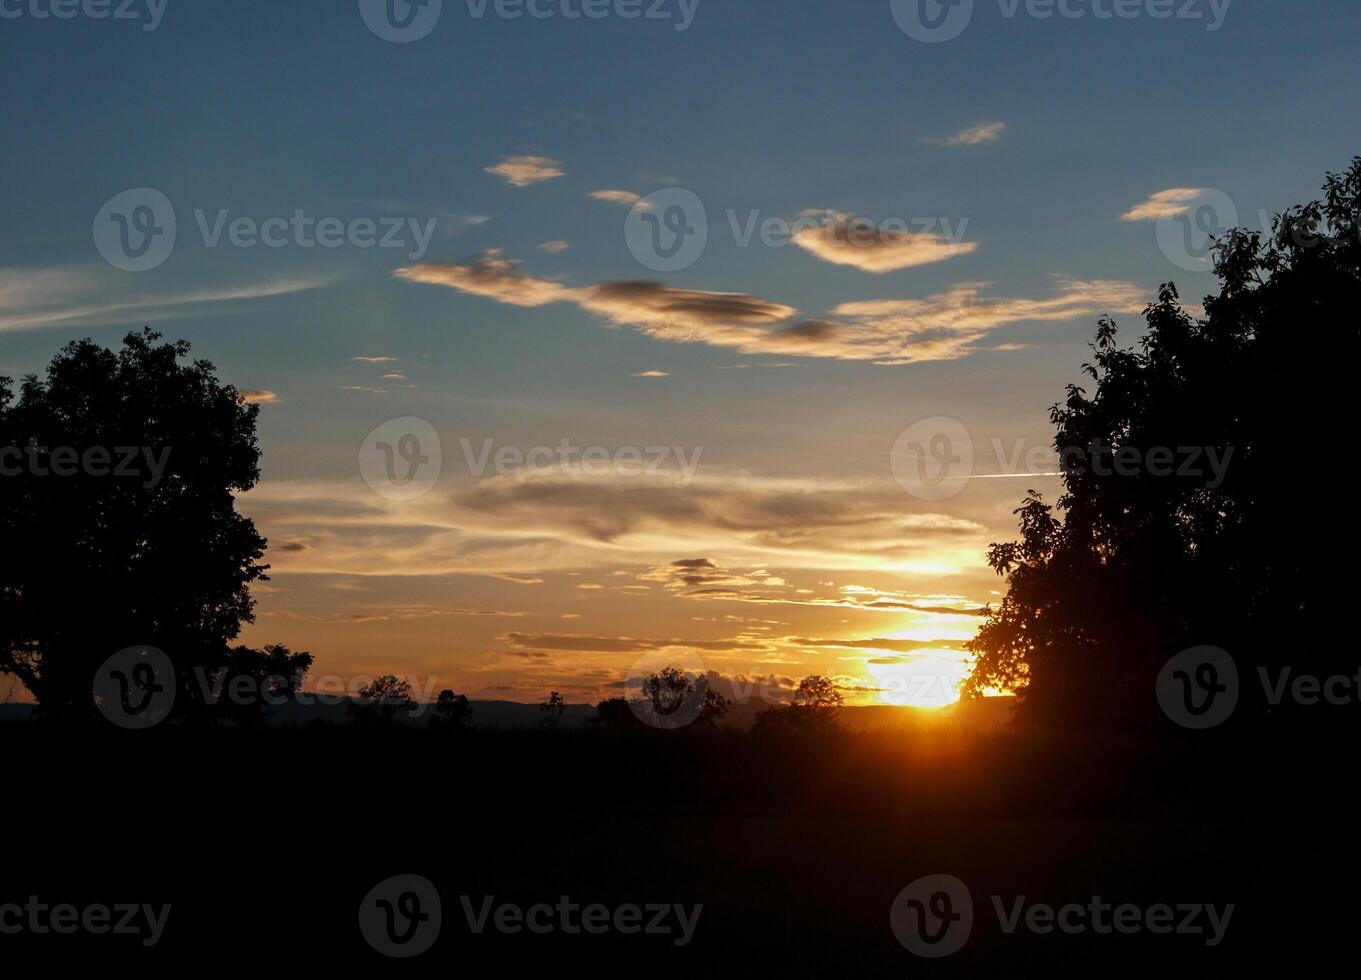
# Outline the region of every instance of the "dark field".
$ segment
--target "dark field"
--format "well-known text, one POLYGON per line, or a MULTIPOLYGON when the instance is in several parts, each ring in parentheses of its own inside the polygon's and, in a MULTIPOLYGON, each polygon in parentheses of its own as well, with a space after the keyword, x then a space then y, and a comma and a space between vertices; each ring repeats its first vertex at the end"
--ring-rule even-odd
MULTIPOLYGON (((436 733, 337 729, 123 733, 61 739, 29 726, 6 726, 1 736, 20 766, 10 768, 3 904, 35 895, 75 904, 132 902, 173 905, 162 939, 143 963, 192 955, 206 967, 253 970, 411 967, 370 950, 357 927, 357 909, 371 887, 394 874, 418 873, 438 885, 444 914, 437 944, 414 964, 452 973, 486 962, 503 974, 573 965, 604 975, 733 976, 739 967, 761 976, 1040 976, 1056 970, 1134 977, 1160 967, 1177 976, 1229 977, 1265 963, 1309 969, 1349 949, 1356 910, 1349 774, 1283 745, 1221 747, 1214 742, 1101 745, 1004 736, 936 737, 887 732, 766 740, 735 732, 629 735, 583 732, 436 733), (472 933, 459 898, 467 895, 476 914, 489 894, 504 903, 703 904, 688 944, 671 935, 472 933), (1025 902, 1235 905, 1220 944, 1207 947, 1207 935, 1004 933, 993 905, 1025 902), (972 935, 957 955, 932 961, 909 954, 890 929, 889 906, 908 883, 935 872, 954 875, 970 888, 975 914, 972 935)), ((138 937, 25 935, 2 940, 10 955, 53 957, 142 953, 138 937)))

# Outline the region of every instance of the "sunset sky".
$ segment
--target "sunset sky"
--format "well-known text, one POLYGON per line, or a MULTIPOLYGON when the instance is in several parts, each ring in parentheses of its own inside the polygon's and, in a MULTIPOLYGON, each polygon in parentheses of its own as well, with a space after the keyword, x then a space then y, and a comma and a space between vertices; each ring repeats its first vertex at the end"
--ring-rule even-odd
POLYGON ((968 28, 947 43, 923 43, 898 26, 890 0, 825 3, 701 0, 684 31, 676 2, 670 19, 580 18, 506 19, 448 0, 427 37, 395 44, 369 28, 353 0, 323 4, 169 0, 159 21, 0 19, 0 92, 6 148, 0 203, 0 375, 35 373, 65 341, 88 336, 110 346, 144 323, 192 346, 261 405, 262 483, 238 503, 270 539, 272 572, 244 641, 312 650, 318 674, 398 673, 480 698, 597 700, 639 664, 675 663, 779 690, 814 672, 838 677, 854 702, 939 704, 964 674, 961 646, 1004 586, 983 561, 988 543, 1014 535, 1013 509, 1030 486, 1053 498, 1047 409, 1079 375, 1098 317, 1110 312, 1133 340, 1142 307, 1168 279, 1193 303, 1213 287, 1207 264, 1177 247, 1180 220, 1231 204, 1241 225, 1316 195, 1325 170, 1345 166, 1361 131, 1361 8, 1352 0, 1236 0, 1216 31, 1204 20, 1006 17, 994 0, 979 0, 968 28), (94 234, 112 198, 140 187, 157 190, 175 208, 175 247, 155 269, 128 272, 102 259, 94 234), (955 419, 972 440, 974 477, 943 492, 909 492, 890 465, 895 442, 920 419, 955 419), (390 419, 424 419, 439 437, 437 482, 416 500, 371 487, 377 441, 403 449, 390 419), (664 232, 683 190, 704 204, 708 243, 685 268, 659 271, 634 254, 655 223, 664 232), (289 224, 297 214, 400 228, 400 248, 356 240, 309 248, 289 224), (531 471, 493 461, 565 443, 578 455, 531 471), (280 244, 233 245, 228 227, 238 218, 273 226, 280 244), (761 222, 805 218, 794 241, 762 242, 761 222), (583 463, 589 447, 609 452, 613 465, 583 463))

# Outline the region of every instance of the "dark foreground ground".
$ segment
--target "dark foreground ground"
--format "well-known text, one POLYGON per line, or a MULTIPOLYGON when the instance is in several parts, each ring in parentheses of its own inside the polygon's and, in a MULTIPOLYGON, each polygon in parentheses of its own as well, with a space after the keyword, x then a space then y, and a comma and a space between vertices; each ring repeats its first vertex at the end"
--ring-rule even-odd
POLYGON ((1350 745, 1323 751, 1209 740, 1119 745, 995 736, 947 737, 884 733, 772 742, 737 733, 472 733, 327 729, 61 734, 33 725, 0 726, 6 761, 0 903, 171 905, 159 943, 147 948, 141 935, 0 934, 0 958, 9 966, 96 959, 101 968, 327 973, 399 970, 451 976, 493 968, 510 976, 583 967, 600 976, 1085 976, 1223 977, 1352 962, 1356 935, 1358 854, 1350 745), (1206 936, 1003 931, 992 898, 1053 904, 1235 905, 1221 944, 1209 948, 1206 936), (516 905, 704 905, 684 947, 673 915, 670 934, 473 933, 461 897, 478 913, 487 896, 516 905), (904 887, 928 874, 948 874, 967 884, 975 911, 972 932, 954 956, 924 960, 902 946, 890 925, 890 907, 904 887), (424 955, 400 961, 376 953, 359 929, 359 908, 375 885, 399 873, 424 876, 439 891, 438 938, 424 955))

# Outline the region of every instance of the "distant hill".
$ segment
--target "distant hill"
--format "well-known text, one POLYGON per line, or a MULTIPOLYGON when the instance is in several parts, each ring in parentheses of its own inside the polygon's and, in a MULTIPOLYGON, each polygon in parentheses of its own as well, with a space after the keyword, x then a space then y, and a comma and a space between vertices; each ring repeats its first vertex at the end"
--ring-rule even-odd
MULTIPOLYGON (((949 709, 934 711, 901 708, 885 705, 845 707, 840 713, 843 727, 856 731, 899 729, 955 729, 972 732, 1000 730, 1010 722, 1014 698, 993 698, 977 702, 962 702, 949 709)), ((472 725, 479 728, 505 729, 538 727, 542 716, 538 705, 504 701, 472 701, 472 725)), ((348 723, 350 701, 335 704, 292 704, 267 710, 266 724, 280 726, 303 726, 315 724, 344 725, 348 723)), ((744 730, 750 728, 757 712, 770 707, 764 701, 756 700, 741 704, 732 704, 723 726, 744 730)), ((596 715, 594 705, 566 705, 562 722, 565 727, 581 727, 596 715)), ((27 722, 34 706, 25 704, 0 705, 0 724, 27 722)), ((433 714, 433 708, 428 706, 406 724, 424 725, 433 714)))

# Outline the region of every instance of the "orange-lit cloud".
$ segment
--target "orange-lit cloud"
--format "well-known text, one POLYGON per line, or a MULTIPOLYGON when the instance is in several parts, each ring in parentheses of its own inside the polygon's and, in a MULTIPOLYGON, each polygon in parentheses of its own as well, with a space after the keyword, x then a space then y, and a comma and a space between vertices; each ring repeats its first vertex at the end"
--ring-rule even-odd
POLYGON ((640 195, 628 191, 607 189, 592 192, 588 195, 593 199, 604 202, 616 204, 627 207, 632 207, 641 201, 640 195))
POLYGON ((545 156, 524 155, 507 157, 497 164, 486 168, 484 172, 498 176, 514 187, 524 187, 566 175, 561 168, 561 162, 545 156))
POLYGON ((843 214, 828 214, 826 219, 811 227, 801 226, 792 234, 794 243, 817 257, 831 263, 851 266, 870 273, 881 274, 906 268, 940 262, 976 251, 978 244, 971 242, 953 242, 938 232, 915 232, 878 227, 865 219, 843 214))
POLYGON ((400 269, 394 274, 408 281, 445 286, 520 307, 537 307, 559 302, 573 303, 615 325, 628 325, 653 338, 671 342, 697 342, 753 354, 778 354, 897 364, 959 359, 986 347, 989 336, 999 329, 1030 321, 1063 321, 1143 310, 1146 298, 1142 288, 1122 281, 1057 279, 1057 292, 1044 299, 986 297, 986 283, 964 283, 925 298, 844 303, 824 318, 794 321, 795 308, 744 294, 681 289, 650 281, 612 282, 594 286, 574 287, 528 275, 495 250, 480 254, 468 263, 425 263, 400 269))
POLYGON ((1173 188, 1156 193, 1120 216, 1122 221, 1131 222, 1157 220, 1162 218, 1179 216, 1188 212, 1190 203, 1203 193, 1203 189, 1193 188, 1173 188))
POLYGON ((1005 131, 1005 124, 1001 122, 989 122, 961 130, 947 138, 924 138, 923 142, 944 147, 975 146, 999 140, 1005 131))

